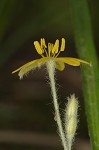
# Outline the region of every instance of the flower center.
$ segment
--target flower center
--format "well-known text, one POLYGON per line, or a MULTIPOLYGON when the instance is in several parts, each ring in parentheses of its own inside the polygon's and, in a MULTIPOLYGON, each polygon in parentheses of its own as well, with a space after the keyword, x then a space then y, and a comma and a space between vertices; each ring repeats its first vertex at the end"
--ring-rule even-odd
POLYGON ((46 50, 47 46, 46 47, 45 39, 43 38, 41 38, 40 43, 38 41, 34 41, 34 45, 37 52, 39 54, 43 57, 57 57, 61 51, 64 51, 65 47, 65 40, 63 37, 61 41, 61 46, 59 50, 59 42, 58 38, 55 42, 55 44, 49 43, 48 44, 48 51, 46 50))

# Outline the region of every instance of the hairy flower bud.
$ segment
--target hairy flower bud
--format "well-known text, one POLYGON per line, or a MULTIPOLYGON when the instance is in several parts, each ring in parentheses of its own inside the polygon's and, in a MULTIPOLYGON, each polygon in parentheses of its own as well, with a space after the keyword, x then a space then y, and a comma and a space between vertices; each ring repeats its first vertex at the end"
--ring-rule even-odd
POLYGON ((77 117, 78 103, 77 98, 76 100, 74 93, 69 99, 68 97, 68 102, 65 113, 65 127, 66 137, 69 149, 71 149, 73 139, 76 131, 77 125, 77 117))

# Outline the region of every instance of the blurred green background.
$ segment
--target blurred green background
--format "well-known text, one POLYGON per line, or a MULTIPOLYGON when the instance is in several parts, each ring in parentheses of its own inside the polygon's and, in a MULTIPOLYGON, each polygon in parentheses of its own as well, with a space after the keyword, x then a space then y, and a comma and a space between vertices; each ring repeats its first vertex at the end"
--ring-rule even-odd
MULTIPOLYGON (((54 42, 57 38, 60 39, 63 37, 66 39, 66 51, 59 55, 66 56, 77 57, 74 40, 73 34, 73 30, 71 12, 71 5, 69 0, 62 0, 64 1, 56 0, 49 0, 51 1, 41 0, 38 1, 34 0, 0 0, 0 149, 3 150, 34 150, 41 150, 45 149, 49 150, 62 149, 60 140, 57 133, 57 128, 54 119, 54 113, 52 100, 46 68, 37 69, 22 80, 20 81, 17 74, 12 75, 11 72, 27 62, 40 57, 36 52, 33 43, 34 40, 40 40, 41 36, 45 38, 47 42, 54 42)), ((64 106, 67 101, 65 98, 74 92, 79 99, 79 106, 80 104, 79 113, 79 126, 77 132, 74 149, 81 150, 86 150, 90 149, 89 139, 87 129, 86 119, 84 110, 81 75, 80 68, 76 67, 66 66, 66 69, 62 72, 57 72, 56 76, 58 85, 57 84, 59 99, 60 109, 63 113, 64 106)), ((99 29, 98 31, 99 22, 98 18, 99 10, 98 12, 99 0, 89 0, 88 4, 91 16, 93 31, 94 40, 97 51, 97 55, 99 54, 98 52, 99 46, 98 41, 99 29)))

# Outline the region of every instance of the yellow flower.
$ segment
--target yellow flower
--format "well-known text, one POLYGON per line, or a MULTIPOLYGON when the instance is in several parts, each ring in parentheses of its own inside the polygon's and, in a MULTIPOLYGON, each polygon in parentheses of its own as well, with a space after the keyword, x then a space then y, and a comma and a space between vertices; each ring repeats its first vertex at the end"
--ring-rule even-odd
POLYGON ((47 48, 45 41, 45 39, 43 38, 41 38, 40 43, 38 41, 34 41, 34 45, 37 52, 39 54, 43 57, 42 58, 31 61, 22 66, 16 70, 12 72, 12 74, 19 71, 19 74, 18 74, 20 78, 21 78, 30 71, 44 64, 49 61, 54 61, 55 65, 55 69, 56 68, 61 71, 64 70, 65 66, 65 63, 69 65, 76 66, 80 66, 80 63, 91 64, 86 61, 80 59, 68 57, 61 57, 57 58, 57 56, 61 53, 59 52, 64 51, 65 47, 65 40, 66 39, 62 38, 60 49, 59 46, 59 42, 58 38, 55 42, 55 44, 49 43, 48 44, 48 51, 46 50, 47 48))

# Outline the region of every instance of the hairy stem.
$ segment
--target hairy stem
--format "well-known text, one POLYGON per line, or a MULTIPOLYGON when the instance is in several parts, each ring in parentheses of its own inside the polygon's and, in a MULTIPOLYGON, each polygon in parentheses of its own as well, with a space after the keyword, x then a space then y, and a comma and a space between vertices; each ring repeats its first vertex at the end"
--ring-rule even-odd
POLYGON ((57 123, 60 136, 61 140, 62 140, 62 144, 64 148, 64 150, 69 150, 67 148, 65 136, 64 131, 62 125, 62 123, 59 110, 58 100, 56 91, 55 80, 55 75, 54 77, 55 71, 55 65, 53 61, 48 61, 47 64, 47 68, 49 76, 50 83, 51 89, 53 100, 55 112, 55 118, 57 123))

